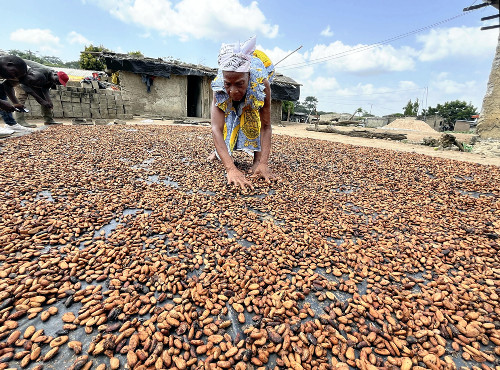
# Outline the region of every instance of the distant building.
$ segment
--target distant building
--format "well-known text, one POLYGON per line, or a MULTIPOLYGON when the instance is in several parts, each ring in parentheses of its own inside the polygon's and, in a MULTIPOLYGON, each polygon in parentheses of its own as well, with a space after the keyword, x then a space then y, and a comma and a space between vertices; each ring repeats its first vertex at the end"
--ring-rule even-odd
POLYGON ((340 120, 341 114, 335 113, 328 113, 320 115, 320 121, 336 121, 340 120))
POLYGON ((297 112, 296 112, 290 115, 290 121, 293 122, 300 122, 305 123, 307 119, 308 115, 307 113, 297 112))
POLYGON ((443 131, 444 129, 444 118, 436 114, 436 115, 429 116, 425 117, 425 119, 422 118, 425 122, 435 130, 438 131, 443 131))
POLYGON ((345 121, 352 119, 355 120, 359 118, 357 117, 353 117, 353 114, 349 113, 328 113, 320 116, 320 121, 330 121, 334 122, 345 121))
POLYGON ((456 120, 455 122, 453 131, 458 132, 469 132, 471 129, 471 122, 475 122, 474 121, 460 120, 456 120))
POLYGON ((368 117, 366 118, 365 119, 365 127, 371 128, 382 127, 388 124, 389 123, 389 119, 385 117, 368 117))

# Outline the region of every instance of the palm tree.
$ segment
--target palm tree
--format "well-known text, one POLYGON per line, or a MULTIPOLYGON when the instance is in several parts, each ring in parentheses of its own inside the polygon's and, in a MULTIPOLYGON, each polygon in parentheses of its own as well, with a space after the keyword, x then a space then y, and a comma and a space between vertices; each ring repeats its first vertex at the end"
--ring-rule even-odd
POLYGON ((358 113, 362 113, 363 111, 361 107, 360 107, 355 110, 355 111, 348 120, 349 121, 358 113))

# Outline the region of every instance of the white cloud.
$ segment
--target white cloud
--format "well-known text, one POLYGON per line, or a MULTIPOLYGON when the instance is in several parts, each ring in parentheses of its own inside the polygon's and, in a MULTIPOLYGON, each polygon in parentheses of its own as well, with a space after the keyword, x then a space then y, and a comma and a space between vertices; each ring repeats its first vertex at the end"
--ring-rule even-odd
POLYGON ((434 61, 452 57, 460 56, 470 58, 482 58, 487 55, 488 59, 495 50, 498 40, 498 33, 481 31, 479 27, 467 27, 458 27, 437 29, 433 29, 427 34, 417 36, 416 40, 423 45, 419 58, 422 61, 434 61))
MULTIPOLYGON (((441 103, 446 101, 463 100, 469 102, 471 96, 481 96, 480 91, 484 90, 485 86, 479 84, 478 81, 471 80, 465 81, 456 81, 450 78, 449 73, 443 72, 436 75, 436 77, 432 79, 429 89, 430 94, 435 97, 439 97, 438 99, 434 99, 441 103)), ((477 105, 478 103, 480 102, 473 102, 477 105)))
MULTIPOLYGON (((389 46, 380 47, 361 53, 348 54, 362 46, 346 46, 338 41, 327 46, 323 45, 316 45, 311 52, 307 51, 301 53, 302 49, 286 58, 277 66, 276 70, 294 79, 301 84, 301 101, 307 96, 316 96, 319 102, 318 109, 325 111, 352 112, 359 107, 369 111, 378 107, 382 107, 386 109, 379 108, 381 114, 397 112, 406 104, 409 98, 413 99, 422 94, 422 88, 412 81, 401 81, 392 86, 376 86, 370 83, 361 83, 349 85, 340 84, 336 77, 346 72, 361 74, 396 71, 414 68, 413 56, 415 51, 409 48, 395 49, 389 46), (320 58, 327 57, 344 52, 348 53, 345 57, 323 63, 314 63, 320 58), (403 92, 394 93, 395 90, 403 92)), ((271 59, 275 63, 289 54, 293 50, 283 50, 277 47, 273 49, 262 49, 271 59)))
POLYGON ((354 46, 346 45, 340 41, 336 41, 327 45, 321 44, 314 46, 310 56, 310 63, 316 63, 321 62, 333 71, 344 72, 367 75, 398 71, 412 70, 415 66, 414 56, 416 51, 409 47, 404 47, 397 49, 390 45, 380 45, 376 46, 359 44, 354 46))
POLYGON ((342 84, 334 84, 328 85, 327 82, 320 79, 314 79, 306 82, 301 90, 301 99, 308 95, 312 95, 318 97, 318 109, 324 111, 331 111, 339 113, 348 113, 352 114, 357 108, 361 107, 362 109, 377 115, 384 115, 397 112, 402 112, 402 107, 404 107, 409 100, 415 101, 416 98, 421 102, 425 90, 416 83, 412 81, 400 81, 391 86, 383 85, 375 85, 371 83, 363 83, 340 85, 342 84), (321 88, 325 85, 325 91, 321 88))
POLYGON ((310 83, 314 88, 314 90, 327 92, 330 90, 336 90, 339 88, 339 84, 335 78, 333 77, 325 77, 321 76, 319 77, 314 78, 316 79, 310 81, 310 83))
POLYGON ((67 36, 67 39, 70 44, 74 44, 87 45, 92 44, 92 42, 80 34, 75 31, 71 31, 67 36))
POLYGON ((395 98, 399 99, 401 95, 415 95, 415 93, 420 94, 423 89, 412 81, 400 81, 394 86, 389 87, 387 86, 381 86, 377 87, 370 83, 358 83, 357 85, 349 86, 345 86, 336 90, 337 97, 348 97, 354 100, 357 99, 361 99, 373 101, 380 100, 388 101, 395 98))
POLYGON ((486 88, 487 80, 483 81, 470 79, 466 80, 459 80, 459 81, 452 79, 453 73, 445 72, 441 72, 431 75, 430 82, 428 88, 428 94, 427 107, 434 107, 438 104, 442 104, 446 102, 458 100, 467 102, 479 108, 481 107, 486 88))
POLYGON ((327 106, 329 98, 326 97, 332 96, 338 93, 340 86, 335 77, 328 77, 320 76, 312 79, 308 80, 301 81, 302 85, 301 89, 300 100, 302 101, 308 96, 312 96, 317 97, 320 106, 327 106))
POLYGON ((333 33, 330 28, 330 25, 328 25, 325 29, 321 31, 320 35, 327 37, 332 37, 333 35, 333 33))
POLYGON ((459 82, 447 79, 448 80, 443 80, 439 81, 439 85, 435 85, 439 88, 439 90, 447 94, 457 94, 461 96, 468 95, 468 91, 476 87, 476 81, 469 81, 459 82))
POLYGON ((10 35, 10 40, 19 43, 23 43, 35 45, 37 49, 41 52, 54 52, 58 50, 61 46, 59 37, 53 35, 51 30, 47 29, 25 29, 21 28, 14 31, 10 35))
POLYGON ((277 37, 279 26, 270 24, 259 7, 256 1, 251 2, 249 6, 242 5, 239 0, 181 0, 175 4, 167 0, 91 0, 117 18, 124 22, 134 24, 151 31, 155 30, 164 36, 177 36, 181 41, 186 41, 192 38, 197 39, 209 39, 218 41, 231 39, 235 41, 245 39, 255 34, 271 38, 277 37))
POLYGON ((294 79, 298 82, 302 84, 304 80, 310 79, 314 72, 314 66, 307 66, 308 56, 308 52, 302 54, 298 51, 290 55, 293 50, 284 50, 278 47, 271 49, 264 49, 257 45, 257 49, 262 50, 272 60, 274 64, 279 63, 276 67, 276 71, 294 79), (290 69, 286 67, 298 65, 302 65, 306 64, 304 67, 290 69))

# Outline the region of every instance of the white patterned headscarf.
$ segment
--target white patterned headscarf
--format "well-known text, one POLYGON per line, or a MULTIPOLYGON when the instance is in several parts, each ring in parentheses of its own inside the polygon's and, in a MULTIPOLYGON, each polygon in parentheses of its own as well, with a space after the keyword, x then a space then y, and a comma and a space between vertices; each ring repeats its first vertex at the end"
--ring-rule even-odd
POLYGON ((249 72, 253 53, 255 51, 256 41, 256 37, 254 36, 243 43, 223 44, 222 45, 219 53, 218 60, 219 69, 223 71, 245 72, 249 72))

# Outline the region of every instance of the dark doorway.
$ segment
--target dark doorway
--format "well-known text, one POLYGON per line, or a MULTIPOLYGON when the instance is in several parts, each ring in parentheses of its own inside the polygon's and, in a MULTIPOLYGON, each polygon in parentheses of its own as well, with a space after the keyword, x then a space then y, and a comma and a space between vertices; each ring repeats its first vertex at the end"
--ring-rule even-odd
POLYGON ((201 92, 202 78, 199 76, 187 76, 187 117, 202 117, 201 100, 201 92))

